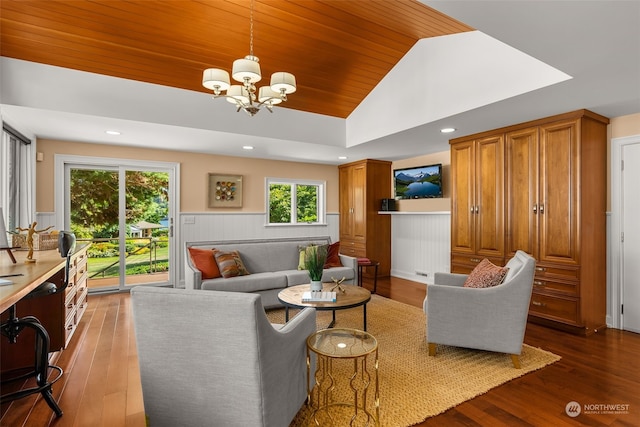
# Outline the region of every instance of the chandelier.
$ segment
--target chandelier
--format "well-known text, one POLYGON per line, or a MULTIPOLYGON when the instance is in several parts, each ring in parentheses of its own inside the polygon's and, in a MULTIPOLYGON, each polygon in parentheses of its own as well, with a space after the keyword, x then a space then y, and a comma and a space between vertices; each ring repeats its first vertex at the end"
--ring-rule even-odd
POLYGON ((204 87, 213 91, 215 98, 223 97, 236 106, 238 111, 243 110, 252 117, 264 106, 271 112, 274 105, 287 101, 287 95, 296 92, 295 76, 287 72, 274 72, 271 77, 270 86, 264 86, 259 88, 257 95, 255 83, 262 79, 258 57, 253 54, 253 18, 254 0, 251 0, 250 15, 250 53, 242 59, 238 59, 233 62, 232 73, 233 79, 241 84, 230 85, 229 73, 225 70, 214 68, 205 69, 202 82, 204 87))

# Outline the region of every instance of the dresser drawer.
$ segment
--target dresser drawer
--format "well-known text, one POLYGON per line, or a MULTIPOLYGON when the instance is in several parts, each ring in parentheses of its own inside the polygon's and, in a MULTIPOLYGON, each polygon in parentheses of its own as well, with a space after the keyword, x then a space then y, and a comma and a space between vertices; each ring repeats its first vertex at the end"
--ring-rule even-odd
POLYGON ((545 318, 551 320, 557 321, 574 325, 578 325, 579 313, 578 300, 576 299, 535 293, 532 294, 530 305, 530 314, 545 318))
POLYGON ((64 338, 65 345, 65 349, 68 344, 75 330, 76 326, 76 314, 75 310, 66 318, 64 328, 65 340, 64 338))
POLYGON ((495 265, 500 266, 504 266, 504 258, 492 257, 486 257, 475 255, 464 254, 452 253, 451 256, 451 264, 471 266, 471 270, 484 259, 486 258, 495 265))
POLYGON ((574 296, 578 296, 578 282, 565 281, 555 280, 549 280, 536 276, 533 282, 533 289, 537 291, 548 291, 560 293, 567 295, 574 296))
POLYGON ((579 267, 560 267, 552 265, 538 263, 535 268, 535 277, 543 279, 549 279, 572 280, 578 281, 579 279, 580 270, 579 267))
POLYGON ((88 290, 86 285, 78 290, 78 293, 76 299, 76 311, 75 324, 79 323, 88 305, 88 290))
POLYGON ((355 257, 366 257, 366 243, 364 242, 357 241, 346 239, 348 240, 340 240, 340 253, 350 256, 355 257))
POLYGON ((77 288, 74 286, 69 287, 69 285, 65 290, 64 304, 66 305, 70 303, 74 303, 75 301, 75 297, 77 292, 77 288))

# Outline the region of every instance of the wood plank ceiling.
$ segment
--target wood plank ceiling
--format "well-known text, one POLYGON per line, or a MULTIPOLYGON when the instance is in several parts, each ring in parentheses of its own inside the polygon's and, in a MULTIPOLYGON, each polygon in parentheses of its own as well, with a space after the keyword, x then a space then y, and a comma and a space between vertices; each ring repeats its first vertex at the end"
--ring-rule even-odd
MULTIPOLYGON (((0 5, 0 52, 2 56, 190 90, 208 92, 201 84, 202 70, 212 67, 230 70, 233 61, 249 53, 249 28, 250 2, 246 0, 134 0, 130 1, 42 0, 1 0, 0 5)), ((377 84, 419 39, 468 31, 473 29, 414 0, 256 0, 254 14, 254 54, 260 58, 264 84, 274 71, 288 71, 296 76, 298 89, 282 107, 346 118, 377 84)))

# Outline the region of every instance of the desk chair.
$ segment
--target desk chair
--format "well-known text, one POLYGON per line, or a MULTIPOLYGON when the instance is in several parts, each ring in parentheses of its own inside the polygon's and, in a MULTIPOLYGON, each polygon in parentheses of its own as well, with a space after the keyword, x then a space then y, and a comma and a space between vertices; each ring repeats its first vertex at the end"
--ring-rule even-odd
MULTIPOLYGON (((52 393, 52 385, 62 376, 63 372, 59 366, 49 364, 49 357, 50 339, 46 330, 35 316, 17 317, 15 304, 9 308, 9 318, 0 328, 2 335, 7 337, 10 343, 16 343, 19 335, 24 328, 31 328, 35 333, 35 357, 33 369, 26 373, 3 381, 5 383, 35 377, 37 386, 10 393, 0 396, 0 403, 8 402, 37 393, 41 393, 43 398, 59 418, 63 413, 54 399, 52 393), (51 380, 47 379, 51 370, 57 371, 57 376, 51 380)), ((64 292, 69 283, 69 274, 71 257, 75 251, 76 239, 74 233, 63 231, 59 234, 58 243, 59 251, 62 257, 67 259, 64 271, 64 279, 62 285, 58 287, 55 283, 44 282, 23 298, 28 299, 37 298, 57 293, 64 292)))

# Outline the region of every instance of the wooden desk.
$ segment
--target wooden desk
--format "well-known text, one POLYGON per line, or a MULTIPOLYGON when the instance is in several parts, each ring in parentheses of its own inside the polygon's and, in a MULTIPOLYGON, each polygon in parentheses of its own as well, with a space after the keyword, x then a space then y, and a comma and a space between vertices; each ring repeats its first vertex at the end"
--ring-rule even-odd
MULTIPOLYGON (((15 304, 18 317, 34 315, 46 329, 50 337, 50 351, 54 352, 66 347, 79 321, 87 306, 87 251, 89 244, 77 245, 76 251, 71 259, 69 284, 64 292, 27 300, 22 298, 46 280, 59 286, 63 285, 66 260, 60 256, 58 250, 40 251, 33 252, 36 263, 24 264, 28 251, 14 251, 17 261, 14 265, 8 257, 0 258, 0 275, 22 273, 23 276, 8 277, 14 284, 0 286, 0 309, 2 322, 8 317, 7 309, 15 304)), ((33 361, 33 353, 34 333, 29 330, 24 330, 16 344, 9 344, 7 338, 0 338, 0 350, 1 372, 24 366, 24 360, 33 361)))
POLYGON ((34 252, 34 257, 38 262, 27 264, 25 262, 28 251, 14 251, 17 263, 13 264, 8 256, 3 255, 0 259, 0 276, 7 274, 23 274, 23 276, 7 277, 6 279, 13 281, 14 285, 4 285, 0 286, 0 312, 3 312, 16 303, 42 283, 46 281, 65 266, 65 259, 61 257, 57 250, 47 250, 34 252))

